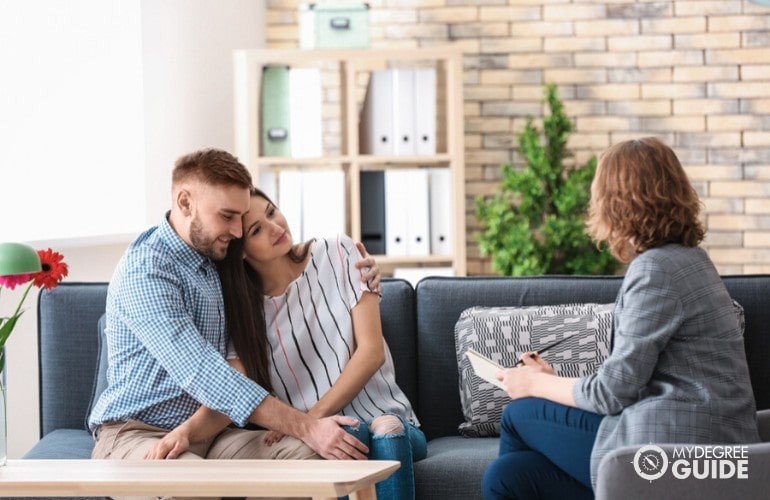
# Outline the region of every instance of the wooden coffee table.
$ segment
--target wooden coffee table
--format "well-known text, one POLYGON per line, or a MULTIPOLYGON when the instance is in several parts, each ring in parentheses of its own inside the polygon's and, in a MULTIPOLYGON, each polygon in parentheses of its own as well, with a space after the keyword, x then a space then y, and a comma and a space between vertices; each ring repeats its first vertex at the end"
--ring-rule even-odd
POLYGON ((263 460, 33 460, 8 460, 7 466, 0 467, 0 491, 3 496, 169 496, 221 497, 228 496, 311 497, 315 500, 332 499, 346 495, 358 500, 376 500, 375 483, 384 480, 400 467, 399 461, 263 460))

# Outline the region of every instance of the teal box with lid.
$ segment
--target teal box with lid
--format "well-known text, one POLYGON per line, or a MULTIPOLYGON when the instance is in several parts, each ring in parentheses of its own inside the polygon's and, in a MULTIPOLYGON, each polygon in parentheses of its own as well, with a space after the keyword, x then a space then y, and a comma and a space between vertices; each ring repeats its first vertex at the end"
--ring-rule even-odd
POLYGON ((331 3, 327 4, 311 3, 300 6, 300 31, 299 36, 300 48, 365 48, 369 46, 369 5, 365 3, 331 3))

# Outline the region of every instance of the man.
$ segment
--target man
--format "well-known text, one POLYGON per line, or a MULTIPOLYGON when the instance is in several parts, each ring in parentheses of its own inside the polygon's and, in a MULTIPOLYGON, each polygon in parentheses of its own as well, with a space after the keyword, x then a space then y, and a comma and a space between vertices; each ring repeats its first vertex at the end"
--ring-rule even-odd
MULTIPOLYGON (((141 459, 154 444, 203 405, 220 412, 240 427, 250 423, 295 437, 270 446, 264 445, 262 432, 230 427, 215 436, 190 445, 190 450, 179 459, 314 458, 366 459, 367 447, 340 426, 355 424, 352 418, 340 416, 315 419, 270 396, 262 387, 230 367, 224 358, 228 340, 221 287, 215 262, 224 258, 230 241, 242 236, 242 216, 249 210, 251 177, 247 169, 226 151, 207 149, 178 158, 172 176, 172 208, 158 225, 137 236, 119 263, 108 288, 105 331, 109 353, 109 383, 88 419, 96 440, 92 458, 141 459)), ((376 267, 363 275, 379 284, 376 267)), ((363 265, 374 266, 371 257, 363 265)))

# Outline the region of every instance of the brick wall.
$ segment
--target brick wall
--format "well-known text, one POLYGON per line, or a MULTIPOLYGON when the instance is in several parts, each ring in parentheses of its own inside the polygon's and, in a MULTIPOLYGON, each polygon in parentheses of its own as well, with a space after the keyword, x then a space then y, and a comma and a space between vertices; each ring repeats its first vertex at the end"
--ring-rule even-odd
MULTIPOLYGON (((722 274, 770 273, 770 9, 741 0, 370 0, 371 47, 416 47, 455 43, 465 48, 464 69, 468 274, 492 274, 488 260, 480 258, 474 235, 480 229, 473 213, 474 197, 497 190, 501 163, 517 163, 516 138, 528 115, 542 116, 543 84, 555 82, 575 127, 569 145, 579 163, 616 142, 648 135, 659 136, 675 149, 705 203, 704 219, 708 230, 705 245, 722 274)), ((297 47, 298 0, 268 0, 266 38, 269 47, 297 47)))

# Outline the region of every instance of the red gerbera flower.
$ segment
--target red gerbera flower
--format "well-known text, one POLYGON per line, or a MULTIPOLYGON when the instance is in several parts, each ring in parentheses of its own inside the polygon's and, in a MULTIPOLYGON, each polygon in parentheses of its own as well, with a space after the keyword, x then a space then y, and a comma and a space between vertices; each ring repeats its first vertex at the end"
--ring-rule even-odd
POLYGON ((37 273, 32 274, 32 278, 36 287, 41 288, 51 289, 57 286, 68 274, 68 267, 66 263, 62 262, 63 256, 49 248, 46 250, 38 250, 38 254, 40 258, 42 267, 42 271, 37 273))

